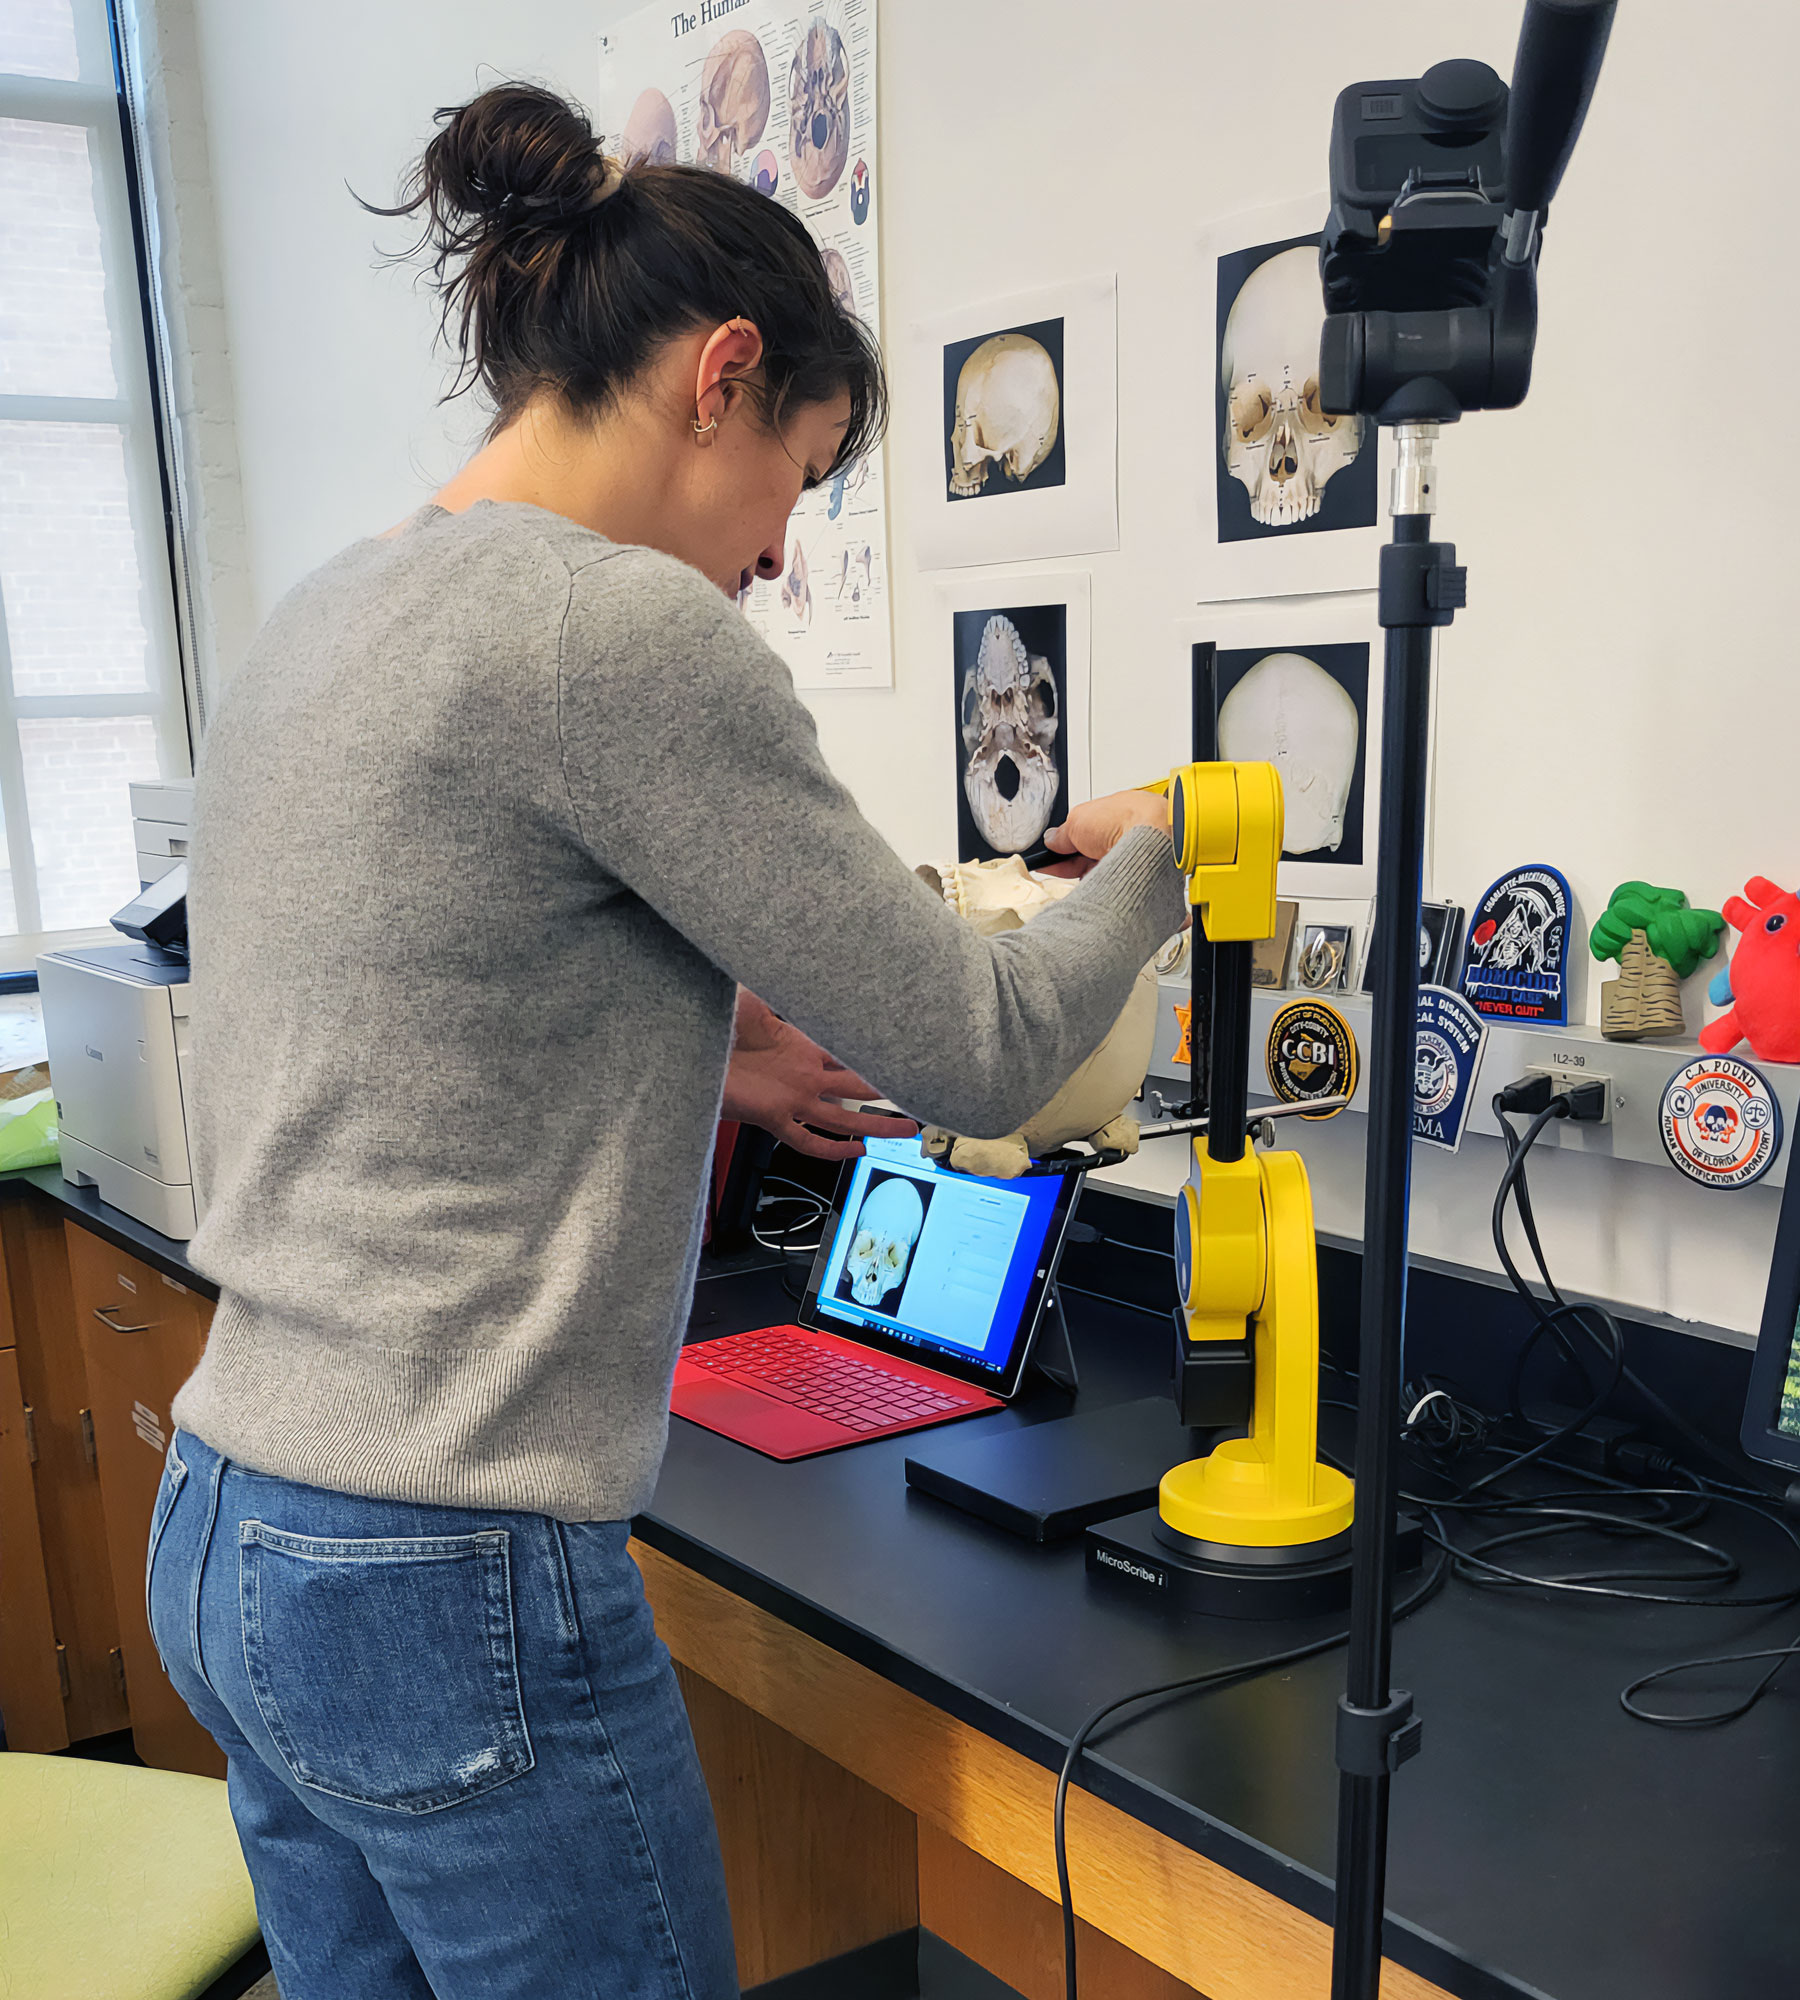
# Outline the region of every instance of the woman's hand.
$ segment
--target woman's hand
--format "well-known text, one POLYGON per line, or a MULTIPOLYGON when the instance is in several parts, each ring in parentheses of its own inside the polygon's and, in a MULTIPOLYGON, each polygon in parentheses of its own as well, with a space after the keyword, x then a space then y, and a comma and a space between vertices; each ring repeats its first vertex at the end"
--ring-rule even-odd
POLYGON ((830 1161, 859 1157, 864 1136, 910 1137, 920 1129, 909 1119, 850 1111, 839 1099, 867 1100, 879 1095, 874 1088, 773 1012, 747 989, 739 989, 732 1055, 725 1084, 722 1117, 761 1128, 802 1153, 830 1161))
POLYGON ((1170 806, 1165 796, 1140 790, 1115 793, 1074 807, 1065 822, 1047 831, 1044 844, 1057 852, 1071 857, 1073 865, 1055 864, 1046 871, 1066 875, 1084 874, 1093 863, 1103 857, 1132 827, 1148 824, 1168 834, 1172 825, 1170 806))

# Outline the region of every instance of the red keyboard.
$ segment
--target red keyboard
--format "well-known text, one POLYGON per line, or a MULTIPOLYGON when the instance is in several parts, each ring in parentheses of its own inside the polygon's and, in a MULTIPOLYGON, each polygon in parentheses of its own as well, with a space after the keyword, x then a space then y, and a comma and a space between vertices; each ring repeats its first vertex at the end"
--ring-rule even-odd
POLYGON ((874 1355, 834 1336, 796 1327, 777 1327, 728 1336, 682 1349, 671 1406, 675 1413, 781 1458, 796 1457, 1002 1405, 989 1394, 916 1364, 874 1355))

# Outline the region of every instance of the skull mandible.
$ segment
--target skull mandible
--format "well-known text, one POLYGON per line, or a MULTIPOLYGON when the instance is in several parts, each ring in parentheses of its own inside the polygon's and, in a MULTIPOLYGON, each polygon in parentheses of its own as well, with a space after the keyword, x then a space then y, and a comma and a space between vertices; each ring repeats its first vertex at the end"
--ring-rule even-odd
POLYGON ((847 164, 850 145, 850 78, 848 60, 840 34, 822 19, 813 19, 794 55, 789 75, 790 149, 796 181, 808 199, 818 199, 831 192, 847 164))
POLYGON ((896 1175, 881 1182, 865 1200, 857 1220, 856 1232, 846 1259, 846 1268, 852 1278, 852 1297, 861 1304, 875 1307, 885 1294, 901 1285, 924 1219, 924 1203, 913 1180, 896 1175))
POLYGON ((1036 843, 1048 825, 1060 788, 1053 748, 1060 721, 1054 674, 1045 658, 1029 654, 1014 624, 1002 614, 988 618, 975 661, 965 673, 961 702, 961 732, 965 755, 963 787, 971 813, 982 839, 999 852, 1019 853, 1036 843))
POLYGON ((713 46, 703 64, 697 107, 698 164, 728 172, 735 156, 745 153, 760 140, 767 122, 770 106, 770 82, 765 58, 758 39, 745 29, 733 29, 713 46))
POLYGON ((1222 445, 1227 472, 1248 490, 1252 519, 1266 526, 1292 526, 1317 514, 1327 481, 1357 457, 1363 436, 1360 416, 1327 414, 1321 409, 1318 373, 1324 311, 1316 250, 1302 244, 1268 259, 1249 274, 1232 305, 1221 344, 1221 376, 1228 398, 1222 445))
POLYGON ((1299 653, 1279 652, 1261 658, 1227 696, 1220 709, 1218 727, 1221 757, 1234 762, 1270 762, 1276 766, 1282 784, 1284 811, 1283 853, 1291 856, 1338 849, 1343 839, 1346 807, 1354 775, 1360 730, 1357 706, 1349 693, 1317 664, 1299 653))
POLYGON ((675 163, 677 148, 677 128, 674 110, 668 98, 652 86, 639 95, 626 122, 620 142, 620 153, 625 164, 667 165, 675 163))
POLYGON ((1047 459, 1059 435, 1060 395, 1054 363, 1045 347, 1025 334, 1005 333, 982 342, 967 358, 959 375, 952 434, 951 494, 964 498, 980 492, 995 461, 1013 482, 1022 482, 1047 459))

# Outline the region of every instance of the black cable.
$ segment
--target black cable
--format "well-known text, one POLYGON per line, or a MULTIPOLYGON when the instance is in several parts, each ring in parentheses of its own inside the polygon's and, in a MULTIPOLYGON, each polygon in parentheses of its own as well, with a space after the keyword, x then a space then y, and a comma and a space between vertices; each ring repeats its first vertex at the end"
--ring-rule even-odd
MULTIPOLYGON (((1053 1838, 1062 1917, 1065 2000, 1078 2000, 1076 1924, 1067 1854, 1065 1802, 1075 1769, 1099 1725, 1121 1709, 1161 1697, 1196 1693, 1322 1654, 1348 1642, 1348 1629, 1297 1646, 1122 1695, 1090 1713, 1075 1732, 1059 1773, 1053 1812, 1053 1838)), ((1396 1623, 1435 1596, 1449 1576, 1450 1560, 1441 1556, 1436 1566, 1412 1594, 1395 1605, 1393 1616, 1396 1623)))

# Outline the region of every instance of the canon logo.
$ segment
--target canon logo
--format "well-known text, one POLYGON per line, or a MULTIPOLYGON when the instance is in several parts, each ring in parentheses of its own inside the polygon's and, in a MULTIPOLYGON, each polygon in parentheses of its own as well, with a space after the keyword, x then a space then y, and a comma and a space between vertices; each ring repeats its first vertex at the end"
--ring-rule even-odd
POLYGON ((1103 1547, 1096 1547, 1095 1556, 1097 1562, 1142 1581, 1159 1586, 1165 1583, 1165 1576, 1161 1572, 1131 1561, 1103 1547))

